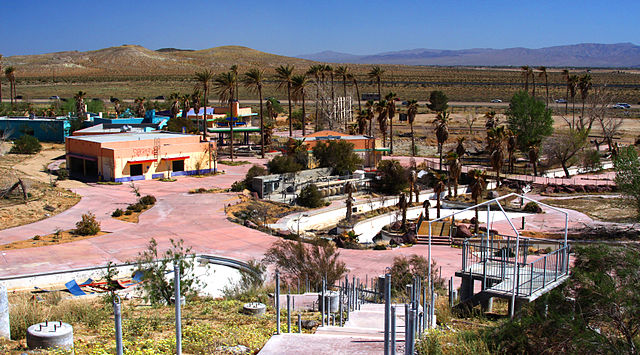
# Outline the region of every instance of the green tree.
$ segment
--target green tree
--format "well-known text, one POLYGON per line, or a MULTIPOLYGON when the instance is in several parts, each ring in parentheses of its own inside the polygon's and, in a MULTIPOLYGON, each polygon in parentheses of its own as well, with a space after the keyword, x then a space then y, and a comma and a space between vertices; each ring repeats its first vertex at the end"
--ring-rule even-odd
POLYGON ((276 174, 291 173, 299 171, 303 169, 304 167, 296 161, 294 157, 286 155, 288 156, 277 156, 267 163, 267 166, 271 174, 276 174))
POLYGON ((276 70, 276 77, 279 83, 278 85, 278 89, 287 88, 288 101, 289 113, 289 135, 291 138, 293 129, 292 118, 292 100, 291 96, 292 80, 293 76, 294 66, 285 65, 287 66, 280 65, 276 70))
POLYGON ((551 163, 559 163, 563 169, 566 178, 570 178, 570 174, 568 168, 576 163, 578 153, 586 146, 588 139, 588 130, 569 129, 568 131, 548 138, 545 141, 543 147, 543 151, 551 163))
POLYGON ((536 69, 540 70, 539 77, 544 78, 545 84, 546 93, 546 97, 545 102, 546 106, 548 106, 549 100, 549 92, 548 77, 547 68, 544 66, 540 66, 536 69))
POLYGON ((234 94, 236 86, 236 78, 232 72, 226 72, 222 73, 215 77, 214 82, 214 86, 216 89, 220 102, 223 103, 227 102, 229 106, 229 114, 230 122, 229 120, 230 134, 229 140, 230 144, 230 158, 232 161, 234 157, 233 138, 233 127, 234 129, 233 110, 234 94))
POLYGON ((384 97, 387 103, 387 116, 389 120, 389 126, 390 148, 390 154, 393 154, 393 119, 395 116, 396 111, 395 100, 397 96, 395 93, 391 92, 384 97))
POLYGON ((438 144, 439 160, 439 170, 443 170, 442 169, 443 144, 445 143, 449 136, 448 124, 449 120, 449 114, 445 111, 440 111, 437 115, 435 120, 433 122, 435 125, 435 131, 438 144))
POLYGON ((618 153, 613 160, 616 173, 615 181, 618 188, 624 195, 632 206, 636 209, 638 218, 640 221, 640 163, 637 152, 633 146, 630 146, 620 149, 618 153))
POLYGON ((316 208, 324 206, 324 201, 320 192, 315 184, 310 184, 302 188, 296 200, 297 204, 305 207, 312 208, 316 208))
POLYGON ((430 103, 426 106, 433 111, 438 112, 442 112, 448 109, 448 97, 441 91, 437 90, 430 93, 429 101, 430 103))
POLYGON ((377 170, 379 179, 374 179, 373 186, 377 191, 392 195, 396 195, 401 191, 407 188, 409 175, 408 170, 403 167, 398 160, 383 160, 378 165, 377 170))
POLYGON ((261 145, 261 157, 264 158, 265 156, 264 131, 263 108, 262 90, 264 82, 264 70, 254 68, 245 73, 245 77, 244 82, 245 86, 252 90, 257 92, 259 96, 260 108, 260 123, 261 145))
POLYGON ((315 98, 315 126, 314 130, 317 131, 319 130, 319 109, 320 103, 319 105, 320 89, 320 77, 323 70, 323 66, 318 64, 309 67, 306 74, 313 77, 316 89, 315 98))
POLYGON ((348 141, 340 140, 331 140, 326 143, 321 142, 314 146, 313 150, 313 154, 317 161, 320 167, 328 167, 333 168, 333 174, 336 175, 349 174, 359 168, 362 163, 362 159, 354 151, 354 145, 348 141))
POLYGON ((547 109, 542 101, 536 100, 524 91, 520 91, 513 96, 506 114, 509 128, 518 138, 518 145, 522 151, 526 151, 534 141, 540 141, 545 137, 550 136, 553 132, 553 119, 551 115, 551 110, 547 109))
POLYGON ((10 94, 11 104, 13 108, 14 103, 14 99, 16 95, 15 90, 15 68, 12 66, 6 67, 4 73, 6 77, 10 84, 10 94))
POLYGON ((9 153, 18 154, 34 154, 39 152, 42 148, 42 146, 38 139, 32 135, 24 134, 19 138, 15 140, 13 145, 9 153))
MULTIPOLYGON (((475 169, 469 172, 469 177, 473 180, 470 184, 471 194, 475 205, 478 204, 483 192, 486 187, 485 176, 486 176, 485 172, 478 169, 475 169)), ((479 224, 479 209, 477 206, 475 209, 475 217, 476 221, 474 231, 477 235, 479 224)))
POLYGON ((418 110, 418 104, 417 100, 411 100, 408 102, 407 109, 407 115, 408 123, 410 124, 411 134, 411 155, 414 156, 416 155, 416 150, 414 132, 414 123, 418 110))
POLYGON ((294 75, 292 78, 292 93, 294 101, 298 102, 300 99, 302 102, 302 115, 301 113, 302 135, 305 136, 306 134, 306 117, 305 94, 305 90, 309 82, 305 74, 298 75, 294 75))
POLYGON ((382 100, 374 104, 375 111, 378 115, 377 120, 382 137, 383 143, 383 147, 386 147, 387 125, 388 106, 386 100, 382 100))

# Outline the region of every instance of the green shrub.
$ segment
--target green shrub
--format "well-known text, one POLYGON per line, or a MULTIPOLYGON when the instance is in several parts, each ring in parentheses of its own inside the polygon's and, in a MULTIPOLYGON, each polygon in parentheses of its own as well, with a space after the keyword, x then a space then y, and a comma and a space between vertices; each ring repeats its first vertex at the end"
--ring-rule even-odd
POLYGON ((596 149, 591 149, 585 151, 582 158, 582 166, 583 168, 593 172, 602 170, 602 165, 600 153, 596 149))
POLYGON ((41 239, 41 236, 39 235, 35 235, 32 239, 36 241, 41 239))
POLYGON ((150 206, 155 204, 157 201, 157 199, 152 195, 145 195, 144 197, 140 198, 139 202, 144 205, 150 206))
POLYGON ((65 168, 61 168, 57 170, 57 179, 60 180, 64 180, 68 179, 69 175, 69 171, 65 168))
POLYGON ((143 211, 144 207, 142 204, 138 203, 137 203, 133 205, 132 211, 138 213, 143 211))
POLYGON ((275 174, 279 174, 296 172, 302 170, 304 167, 296 162, 295 158, 291 156, 277 156, 270 160, 267 165, 270 173, 275 174))
POLYGON ((542 209, 541 208, 536 202, 532 201, 530 202, 528 202, 523 209, 524 212, 533 213, 542 213, 542 209))
POLYGON ((373 248, 373 250, 387 250, 387 247, 383 244, 376 244, 373 248))
POLYGON ((268 173, 267 169, 265 167, 258 165, 253 165, 248 171, 243 182, 244 184, 244 188, 250 189, 251 191, 252 187, 252 182, 254 177, 267 175, 268 173))
POLYGON ((231 187, 231 191, 235 192, 239 192, 243 191, 246 187, 245 182, 240 180, 235 182, 234 182, 231 187))
POLYGON ((124 214, 123 210, 122 210, 118 208, 119 209, 117 209, 112 213, 112 217, 119 217, 123 215, 124 214))
POLYGON ((16 140, 15 139, 14 144, 9 153, 20 154, 34 154, 38 152, 42 149, 42 145, 40 143, 38 139, 33 136, 25 134, 16 140))
POLYGON ((320 207, 324 205, 324 201, 320 192, 315 184, 310 184, 302 189, 300 193, 297 198, 297 203, 302 206, 311 208, 315 208, 320 207))
POLYGON ((95 235, 100 232, 100 223, 96 219, 95 215, 91 212, 87 213, 82 215, 82 219, 76 223, 75 235, 76 234, 84 236, 91 235, 95 235))
POLYGON ((408 170, 403 167, 398 160, 384 160, 379 163, 377 168, 379 177, 380 178, 373 181, 373 186, 376 191, 387 194, 397 195, 401 191, 408 187, 408 179, 409 175, 408 170))
POLYGON ((124 215, 130 215, 132 214, 132 210, 126 209, 128 210, 124 211, 124 215))

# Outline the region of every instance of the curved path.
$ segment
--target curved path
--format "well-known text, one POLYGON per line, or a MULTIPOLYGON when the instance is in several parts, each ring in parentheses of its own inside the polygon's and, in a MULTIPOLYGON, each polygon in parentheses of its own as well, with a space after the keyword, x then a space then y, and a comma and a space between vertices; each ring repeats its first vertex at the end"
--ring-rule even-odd
MULTIPOLYGON (((236 167, 220 165, 220 170, 226 170, 226 174, 202 178, 190 177, 180 177, 177 182, 144 181, 136 182, 142 194, 154 194, 158 200, 155 206, 141 215, 139 224, 123 222, 110 217, 111 212, 117 208, 124 208, 136 199, 129 185, 90 185, 72 190, 82 196, 82 200, 74 207, 58 215, 32 224, 0 231, 0 244, 32 238, 35 234, 44 235, 54 232, 58 228, 65 230, 73 228, 84 212, 93 212, 101 222, 103 230, 112 232, 102 236, 65 244, 17 250, 4 250, 0 259, 0 277, 28 274, 102 265, 109 261, 118 262, 132 261, 144 249, 151 238, 156 238, 161 249, 168 247, 171 239, 184 239, 185 245, 193 247, 194 252, 223 256, 245 261, 252 259, 261 259, 266 251, 278 238, 228 221, 223 207, 238 200, 237 195, 233 193, 203 194, 188 194, 189 189, 218 187, 227 188, 235 181, 243 178, 250 165, 236 167)), ((385 251, 361 250, 341 250, 341 259, 345 261, 351 274, 361 277, 378 275, 391 265, 395 256, 418 254, 427 256, 427 245, 417 245, 409 248, 397 248, 385 251)), ((446 246, 433 246, 433 254, 445 277, 451 276, 459 267, 461 256, 460 250, 446 246)), ((264 160, 240 158, 255 163, 264 163, 264 160)), ((547 223, 551 221, 550 216, 543 216, 547 223)))

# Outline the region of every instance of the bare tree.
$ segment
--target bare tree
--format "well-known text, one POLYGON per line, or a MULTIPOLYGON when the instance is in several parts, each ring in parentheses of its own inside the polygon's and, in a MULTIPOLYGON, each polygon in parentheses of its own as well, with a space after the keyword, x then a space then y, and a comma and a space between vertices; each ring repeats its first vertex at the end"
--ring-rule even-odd
POLYGON ((577 156, 584 146, 587 140, 588 132, 587 130, 578 130, 569 128, 569 130, 555 135, 546 139, 543 146, 543 152, 547 157, 551 163, 559 163, 563 169, 566 178, 571 178, 570 174, 568 170, 576 161, 577 156))
POLYGON ((469 127, 469 134, 472 135, 473 133, 473 126, 475 122, 476 122, 478 118, 477 114, 473 113, 469 113, 465 118, 466 125, 469 127))
POLYGON ((598 123, 602 131, 602 141, 594 140, 597 150, 599 150, 599 145, 603 142, 607 144, 610 151, 613 149, 613 142, 623 123, 623 119, 619 117, 614 117, 611 113, 609 108, 613 102, 613 96, 606 85, 593 89, 593 93, 588 98, 588 105, 585 114, 588 118, 589 121, 598 123))

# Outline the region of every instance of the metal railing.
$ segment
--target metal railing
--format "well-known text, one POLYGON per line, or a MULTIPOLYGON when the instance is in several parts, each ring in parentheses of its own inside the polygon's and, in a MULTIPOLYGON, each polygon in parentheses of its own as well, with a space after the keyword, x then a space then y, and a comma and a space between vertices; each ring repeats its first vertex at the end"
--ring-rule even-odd
POLYGON ((519 296, 530 296, 537 291, 543 289, 564 276, 568 275, 568 265, 569 245, 556 250, 534 261, 524 265, 517 265, 517 273, 516 294, 519 296))

